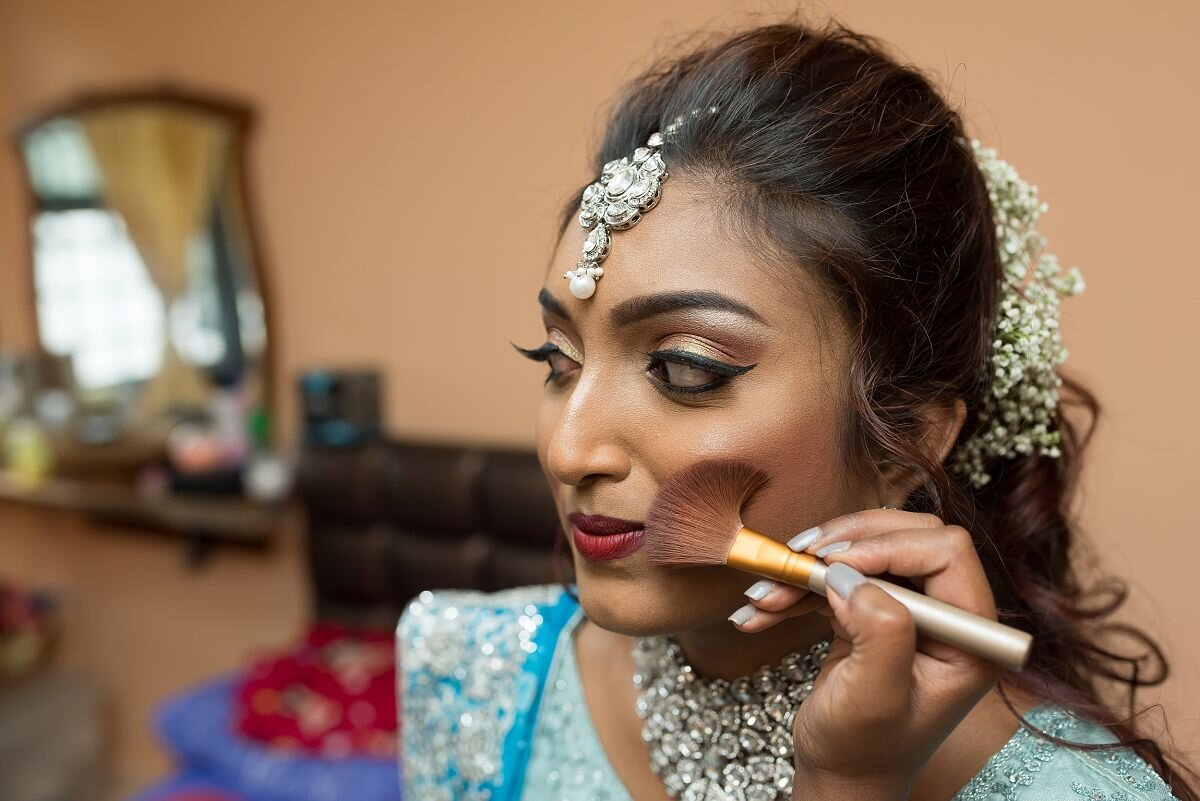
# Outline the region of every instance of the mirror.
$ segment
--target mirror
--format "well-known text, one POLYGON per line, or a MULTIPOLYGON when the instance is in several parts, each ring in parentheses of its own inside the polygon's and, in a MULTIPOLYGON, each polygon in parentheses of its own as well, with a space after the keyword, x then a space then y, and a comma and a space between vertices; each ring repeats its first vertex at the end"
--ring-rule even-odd
POLYGON ((236 388, 241 404, 270 413, 271 366, 263 275, 246 197, 245 150, 252 113, 236 103, 170 90, 80 98, 17 127, 16 136, 30 191, 30 240, 38 338, 45 357, 58 367, 61 384, 80 409, 118 409, 127 427, 163 428, 206 412, 215 391, 236 388))

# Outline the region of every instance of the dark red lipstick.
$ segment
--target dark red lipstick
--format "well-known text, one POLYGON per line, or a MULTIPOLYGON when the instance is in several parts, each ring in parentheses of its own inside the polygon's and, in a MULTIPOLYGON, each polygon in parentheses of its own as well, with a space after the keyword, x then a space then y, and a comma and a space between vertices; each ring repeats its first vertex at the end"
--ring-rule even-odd
POLYGON ((572 539, 578 551, 586 558, 598 561, 606 561, 618 559, 633 553, 641 548, 645 540, 644 523, 619 519, 602 515, 587 515, 576 512, 567 516, 572 525, 572 539))

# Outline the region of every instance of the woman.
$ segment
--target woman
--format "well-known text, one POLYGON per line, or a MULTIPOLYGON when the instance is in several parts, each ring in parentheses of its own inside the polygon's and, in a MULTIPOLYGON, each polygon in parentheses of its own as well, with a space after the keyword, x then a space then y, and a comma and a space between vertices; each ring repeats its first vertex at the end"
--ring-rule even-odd
MULTIPOLYGON (((833 24, 822 30, 781 23, 740 33, 659 65, 633 82, 614 110, 595 165, 602 178, 571 200, 539 299, 548 340, 523 354, 550 365, 538 418, 538 449, 571 550, 575 587, 544 585, 496 593, 426 592, 407 608, 399 626, 405 786, 411 799, 822 799, 1195 799, 1195 793, 1150 740, 1103 702, 1104 678, 1117 679, 1132 694, 1141 683, 1098 639, 1119 598, 1099 610, 1068 561, 1074 532, 1065 513, 1084 437, 1057 413, 1060 351, 1055 316, 1058 299, 1081 288, 1047 256, 1023 295, 1013 277, 1038 249, 1036 196, 1009 169, 965 138, 962 121, 921 74, 892 60, 877 41, 833 24), (842 565, 827 598, 721 567, 666 569, 647 560, 641 522, 664 480, 697 461, 733 456, 766 471, 773 479, 744 512, 748 526, 791 535, 789 545, 842 565), (917 638, 908 610, 861 576, 886 573, 907 579, 927 594, 1031 632, 1036 643, 1025 671, 1007 673, 940 643, 917 638)), ((1091 395, 1066 384, 1094 415, 1091 395)))

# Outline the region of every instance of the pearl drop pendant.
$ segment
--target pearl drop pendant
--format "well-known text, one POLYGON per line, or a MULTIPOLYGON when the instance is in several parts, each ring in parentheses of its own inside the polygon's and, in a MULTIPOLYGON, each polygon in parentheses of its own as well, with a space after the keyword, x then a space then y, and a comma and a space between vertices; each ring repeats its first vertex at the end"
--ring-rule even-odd
POLYGON ((570 279, 569 289, 573 296, 580 299, 586 299, 590 297, 594 294, 596 287, 596 281, 592 276, 584 274, 582 275, 577 274, 570 279))

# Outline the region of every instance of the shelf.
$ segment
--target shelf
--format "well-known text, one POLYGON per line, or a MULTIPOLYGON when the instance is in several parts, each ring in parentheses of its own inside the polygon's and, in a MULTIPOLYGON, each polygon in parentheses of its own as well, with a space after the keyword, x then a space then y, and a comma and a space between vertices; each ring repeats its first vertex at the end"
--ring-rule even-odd
POLYGON ((270 540, 282 520, 282 506, 259 504, 239 497, 162 495, 158 496, 142 496, 131 487, 118 484, 51 478, 31 489, 0 475, 0 501, 23 503, 59 510, 78 512, 103 522, 115 522, 176 532, 193 539, 246 544, 263 544, 270 540))

